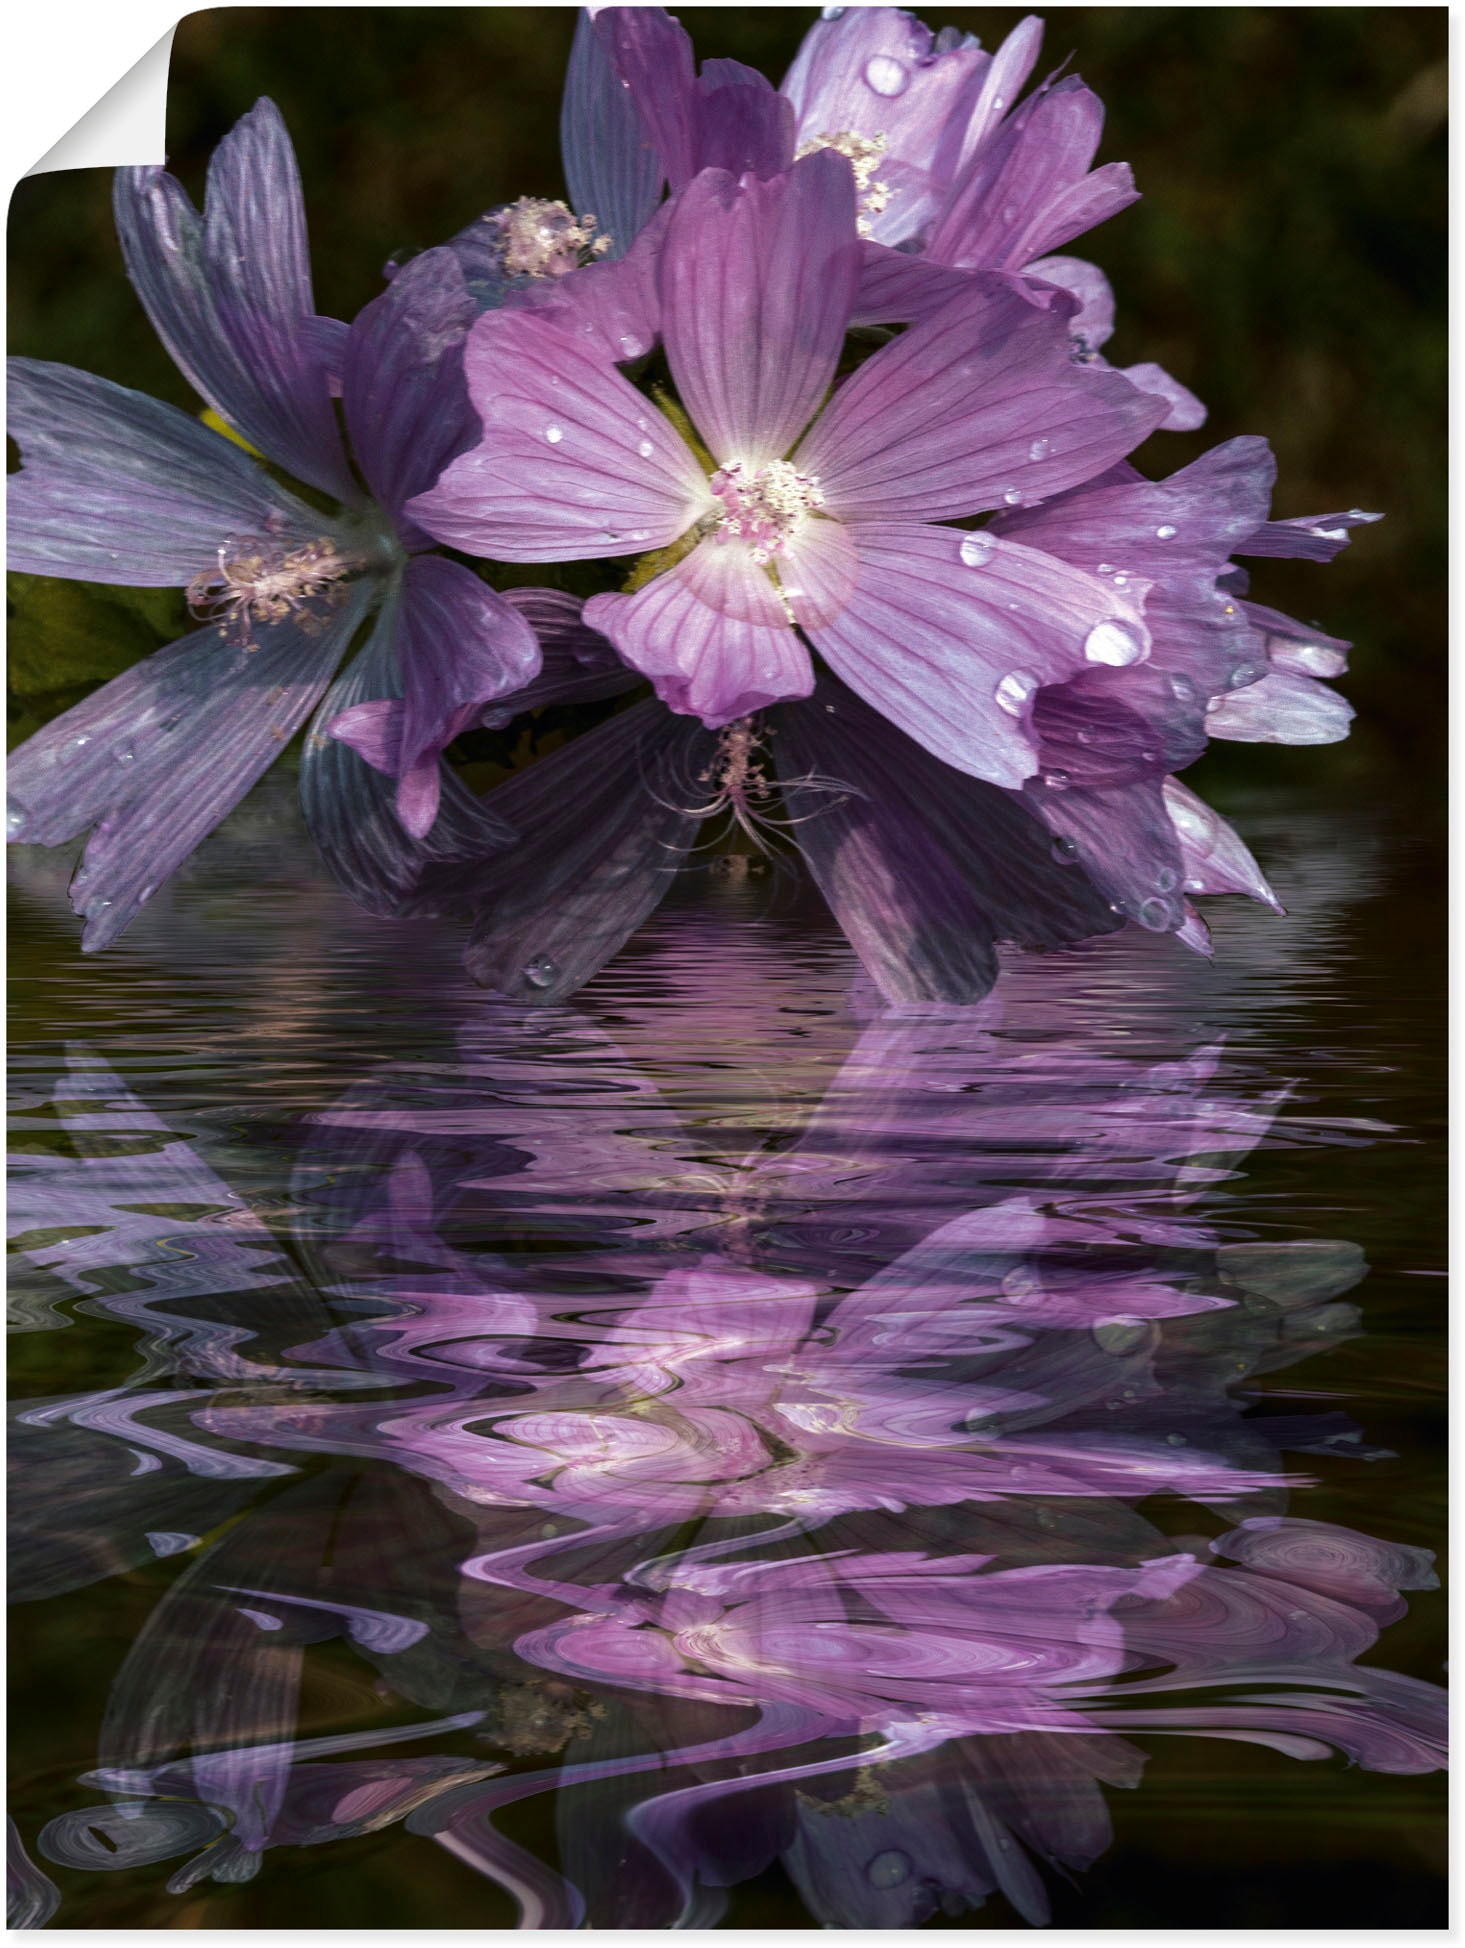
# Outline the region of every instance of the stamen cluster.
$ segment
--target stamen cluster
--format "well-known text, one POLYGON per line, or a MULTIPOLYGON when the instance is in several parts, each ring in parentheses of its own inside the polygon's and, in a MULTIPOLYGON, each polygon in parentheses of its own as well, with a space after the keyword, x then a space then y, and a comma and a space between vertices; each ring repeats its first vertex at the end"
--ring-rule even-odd
POLYGON ((872 234, 874 220, 885 212, 891 194, 889 185, 875 177, 875 169, 888 148, 888 140, 884 132, 867 137, 849 129, 836 132, 823 132, 804 142, 796 152, 798 160, 821 149, 831 149, 844 156, 851 162, 857 201, 857 231, 863 238, 872 234))
POLYGON ((315 633, 344 598, 346 579, 363 565, 323 537, 291 550, 271 540, 249 537, 242 540, 231 539, 218 549, 218 569, 200 574, 187 587, 189 609, 202 621, 218 621, 223 639, 237 646, 249 648, 256 625, 278 623, 293 617, 306 633, 315 633))
POLYGON ((484 217, 483 222, 496 227, 502 253, 502 268, 506 274, 539 278, 558 278, 604 255, 611 248, 612 238, 597 232, 597 218, 592 212, 578 216, 563 202, 522 196, 515 202, 484 217))
POLYGON ((717 470, 709 483, 723 510, 715 531, 719 539, 740 539, 749 545, 753 561, 765 566, 783 551, 790 537, 802 526, 809 513, 823 507, 823 497, 817 477, 800 474, 789 462, 778 460, 752 471, 735 462, 717 470))

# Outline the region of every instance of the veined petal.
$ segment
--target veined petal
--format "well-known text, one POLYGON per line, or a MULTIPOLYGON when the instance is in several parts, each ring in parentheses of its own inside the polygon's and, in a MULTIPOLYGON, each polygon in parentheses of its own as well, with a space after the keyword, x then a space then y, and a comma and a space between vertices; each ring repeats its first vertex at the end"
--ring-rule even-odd
POLYGON ((486 704, 523 687, 540 671, 541 658, 537 638, 523 615, 464 565, 438 555, 422 555, 409 562, 405 572, 396 649, 403 690, 404 714, 401 735, 401 766, 403 774, 439 751, 464 727, 458 720, 465 706, 486 704))
POLYGON ((694 173, 694 117, 695 60, 691 41, 684 27, 661 6, 598 7, 593 24, 659 158, 662 172, 675 191, 694 173))
POLYGON ((1048 283, 1067 291, 1079 301, 1079 308, 1068 320, 1069 337, 1082 341, 1085 350, 1098 351, 1113 334, 1115 316, 1115 301, 1109 281, 1099 267, 1081 259, 1058 255, 1027 262, 1023 270, 1024 279, 1048 283))
POLYGON ((1253 856, 1232 826, 1178 779, 1171 777, 1162 782, 1163 798, 1179 840, 1183 866, 1183 886, 1189 894, 1243 893, 1279 913, 1284 911, 1253 856))
POLYGON ((963 169, 998 129, 1033 70, 1041 46, 1044 24, 1039 16, 1025 16, 1005 37, 983 78, 980 92, 963 134, 957 165, 963 169))
POLYGON ((783 456, 809 420, 833 377, 853 306, 859 271, 853 178, 848 160, 826 149, 797 162, 787 175, 763 181, 707 170, 682 193, 671 220, 661 258, 663 329, 667 355, 681 400, 717 461, 757 468, 783 456))
POLYGON ((708 537, 685 559, 632 595, 600 594, 585 604, 585 621, 605 634, 631 666, 650 678, 663 702, 675 712, 700 718, 714 729, 780 699, 807 696, 814 682, 809 655, 788 620, 771 582, 741 544, 708 537))
POLYGON ((860 273, 850 326, 915 323, 939 311, 946 303, 967 290, 969 273, 933 263, 921 255, 892 249, 877 241, 865 240, 860 245, 860 273))
POLYGON ((158 167, 120 168, 115 178, 114 211, 128 273, 155 328, 185 377, 229 425, 267 456, 303 480, 347 502, 359 502, 337 428, 314 313, 301 183, 288 135, 276 105, 264 98, 223 138, 211 160, 202 219, 178 182, 158 167))
POLYGON ((609 256, 622 258, 656 208, 664 173, 661 159, 639 113, 632 92, 625 87, 605 42, 605 37, 589 10, 581 9, 572 46, 561 111, 560 134, 566 180, 575 213, 593 214, 612 241, 609 256))
MULTIPOLYGON (((342 374, 343 404, 356 458, 377 502, 394 512, 412 496, 431 486, 447 462, 477 442, 480 422, 469 402, 462 367, 462 348, 477 312, 452 249, 440 246, 408 261, 380 296, 367 305, 350 327, 342 374)), ((402 537, 407 546, 422 538, 410 533, 402 537)))
POLYGON ((882 993, 895 1004, 977 1001, 995 979, 994 940, 1046 947, 1112 930, 1120 923, 1081 872, 1055 856, 1049 832, 1021 797, 953 770, 932 757, 835 680, 822 678, 811 703, 776 709, 772 747, 796 840, 828 902, 882 993))
POLYGON ((244 450, 170 405, 66 366, 23 359, 9 360, 8 432, 21 449, 23 468, 8 478, 8 566, 15 571, 140 586, 186 586, 195 576, 217 565, 218 550, 233 535, 272 535, 304 542, 335 526, 278 487, 244 450))
POLYGON ((1206 719, 1208 735, 1228 740, 1290 744, 1326 744, 1346 739, 1355 710, 1344 698, 1313 677, 1284 670, 1274 670, 1256 682, 1234 690, 1222 698, 1206 719))
POLYGON ((250 650, 226 643, 216 628, 199 631, 146 659, 49 724, 10 757, 11 837, 50 845, 96 823, 71 889, 72 908, 86 919, 82 950, 94 952, 111 944, 156 890, 233 807, 291 739, 321 693, 371 598, 370 584, 355 583, 345 604, 324 630, 310 636, 293 619, 257 630, 250 650))
POLYGON ((1183 869, 1182 848, 1157 779, 1098 789, 1057 787, 1034 777, 1024 786, 1024 794, 1069 856, 1076 860, 1116 913, 1151 931, 1178 931, 1187 924, 1187 911, 1181 888, 1183 869))
POLYGON ((706 61, 694 89, 694 169, 719 169, 740 176, 749 172, 764 178, 786 171, 794 160, 794 113, 788 101, 757 71, 731 59, 706 61))
POLYGON ((592 558, 634 554, 668 545, 714 504, 705 476, 689 448, 655 407, 626 381, 594 342, 535 311, 502 310, 482 316, 469 335, 464 363, 471 399, 483 422, 482 442, 450 463, 434 487, 409 502, 406 511, 428 534, 470 553, 518 561, 592 558))
POLYGON ((661 303, 657 277, 660 254, 673 206, 667 202, 650 219, 629 251, 620 260, 589 263, 559 279, 528 283, 509 292, 503 301, 507 308, 545 312, 585 340, 597 341, 607 361, 615 365, 640 359, 653 349, 661 333, 661 303))
POLYGON ((1141 608, 1145 583, 1121 591, 1033 551, 980 534, 902 523, 864 523, 851 527, 859 567, 853 591, 833 621, 806 630, 815 646, 849 687, 929 751, 966 774, 1018 787, 1037 767, 1037 742, 1030 725, 1032 702, 1042 684, 1061 682, 1098 660, 1140 660, 1149 644, 1141 608))
POLYGON ((477 916, 466 959, 474 979, 514 999, 542 1005, 563 1001, 603 966, 662 899, 696 834, 707 789, 696 777, 714 757, 713 740, 700 728, 648 699, 516 774, 489 795, 488 809, 526 835, 518 847, 480 865, 430 869, 414 910, 430 912, 469 910, 477 916))
POLYGON ((969 289, 875 354, 839 389, 794 456, 797 468, 820 479, 826 511, 839 517, 935 519, 1046 498, 1093 477, 1122 457, 1161 421, 1166 407, 1113 373, 1073 365, 1063 308, 1036 308, 1006 279, 974 274, 969 289))
POLYGON ((480 859, 516 837, 448 768, 438 766, 439 805, 429 831, 409 831, 398 808, 399 778, 404 772, 401 739, 404 709, 378 719, 374 740, 370 721, 356 714, 361 706, 401 702, 404 611, 411 601, 402 576, 389 586, 369 639, 325 694, 305 740, 300 767, 300 798, 305 821, 326 866, 348 893, 369 912, 395 916, 427 865, 443 860, 480 859), (333 736, 332 727, 344 718, 353 738, 333 736), (369 756, 358 755, 357 740, 373 744, 369 756), (379 758, 393 758, 390 771, 377 768, 379 758))
POLYGON ((640 675, 623 662, 608 639, 582 620, 583 601, 560 590, 527 588, 506 591, 504 599, 526 619, 538 640, 541 657, 541 671, 527 686, 479 713, 478 722, 492 728, 507 726, 516 715, 554 703, 596 701, 620 694, 639 685, 640 675))
POLYGON ((1382 514, 1353 509, 1346 512, 1265 522, 1243 542, 1237 545, 1237 552, 1250 556, 1267 556, 1303 559, 1322 562, 1331 561, 1349 542, 1353 528, 1372 524, 1383 518, 1382 514))

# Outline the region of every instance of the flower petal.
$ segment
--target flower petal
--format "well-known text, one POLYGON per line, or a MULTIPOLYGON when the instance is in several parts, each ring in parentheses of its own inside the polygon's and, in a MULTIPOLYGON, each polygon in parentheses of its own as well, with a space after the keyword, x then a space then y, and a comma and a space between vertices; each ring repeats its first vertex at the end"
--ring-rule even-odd
MULTIPOLYGON (((477 313, 453 250, 443 246, 423 253, 404 266, 381 295, 365 307, 350 328, 342 374, 343 405, 358 463, 378 503, 394 513, 413 495, 430 487, 448 461, 478 442, 479 421, 468 400, 462 369, 462 347, 477 313)), ((402 535, 405 545, 421 544, 423 537, 411 531, 402 535)))
POLYGON ((658 156, 662 172, 675 191, 694 174, 694 119, 695 60, 691 41, 684 27, 661 6, 598 7, 593 24, 658 156))
POLYGON ((974 275, 967 290, 875 354, 838 391, 794 456, 799 470, 819 478, 827 510, 834 516, 935 519, 1046 498, 1098 475, 1141 441, 1164 417, 1165 406, 1111 372, 1076 366, 1071 361, 1064 301, 1038 309, 1006 278, 974 275))
POLYGON ((632 595, 601 594, 585 604, 585 620, 608 637, 628 664, 652 680, 661 699, 675 712, 699 717, 713 729, 780 699, 807 696, 814 681, 809 655, 789 622, 767 573, 753 563, 744 546, 708 537, 688 557, 632 595))
POLYGON ((409 562, 405 572, 396 648, 405 708, 401 739, 403 772, 413 769, 428 753, 435 755, 459 733, 464 707, 483 705, 523 688, 540 671, 541 655, 534 631, 519 610, 462 564, 438 555, 423 555, 409 562))
POLYGON ((517 715, 560 702, 585 702, 603 700, 637 687, 642 678, 621 660, 608 638, 582 621, 583 601, 560 590, 527 588, 505 591, 505 600, 523 616, 535 633, 541 652, 541 671, 527 686, 479 713, 478 722, 493 729, 508 725, 517 715))
POLYGON ((1098 789, 1053 787, 1038 779, 1029 779, 1023 793, 1062 847, 1076 860, 1116 913, 1152 931, 1177 931, 1186 924, 1187 913, 1180 889, 1183 867, 1180 844, 1157 779, 1098 789))
POLYGON ((582 559, 632 554, 668 545, 714 504, 704 475, 690 450, 655 407, 626 381, 592 340, 537 311, 502 310, 483 315, 470 334, 464 359, 470 397, 483 422, 483 441, 448 465, 434 487, 409 502, 406 512, 430 534, 465 551, 511 561, 582 559))
POLYGON ((945 763, 998 784, 1018 786, 1037 768, 1037 743, 1026 720, 1041 684, 1061 682, 1088 666, 1085 649, 1100 631, 1099 648, 1119 647, 1135 661, 1146 653, 1148 637, 1141 610, 1145 584, 1116 593, 1106 583, 1018 545, 951 529, 896 523, 851 526, 859 563, 854 590, 832 623, 806 627, 811 641, 840 677, 870 704, 945 763))
POLYGON ((334 526, 275 485, 243 449, 172 406, 63 365, 14 358, 9 361, 8 432, 21 449, 23 468, 8 478, 8 566, 15 571, 140 586, 185 586, 198 574, 217 567, 218 549, 232 536, 250 534, 312 539, 334 526))
POLYGON ((560 121, 561 148, 572 205, 576 214, 593 214, 612 239, 611 257, 622 257, 655 210, 664 174, 661 159, 606 44, 605 33, 588 10, 580 11, 567 71, 560 121))
POLYGON ((1050 834, 1021 797, 953 770, 931 757, 835 680, 824 678, 811 702, 774 711, 773 753, 796 841, 826 899, 886 1000, 899 1005, 930 1001, 963 1003, 980 999, 996 977, 995 939, 1042 947, 1113 930, 1118 922, 1081 872, 1055 858, 1050 834))
POLYGON ((739 176, 750 172, 763 178, 787 171, 794 159, 794 113, 788 101, 757 71, 731 59, 706 61, 694 89, 694 170, 719 169, 739 176))
POLYGON ((1266 522, 1237 547, 1237 552, 1250 556, 1288 557, 1323 562, 1332 560, 1349 542, 1352 528, 1373 524, 1385 517, 1381 514, 1352 509, 1347 512, 1266 522))
POLYGON ((1185 891, 1196 894, 1242 893, 1280 913, 1284 911, 1253 856, 1232 826, 1176 778, 1170 777, 1162 785, 1164 801, 1180 842, 1185 891))
POLYGON ((273 102, 263 98, 217 146, 211 161, 202 220, 180 184, 158 167, 122 168, 115 174, 114 211, 128 273, 162 342, 190 383, 251 444, 298 477, 348 503, 360 500, 342 448, 316 329, 303 201, 295 157, 282 119, 273 102))
POLYGON ((693 810, 707 791, 695 775, 711 761, 714 746, 706 733, 648 699, 514 775, 489 796, 489 809, 526 835, 519 847, 481 864, 428 870, 415 911, 471 910, 478 915, 465 959, 475 980, 516 1000, 544 1005, 565 1000, 597 972, 662 900, 697 831, 701 815, 693 810))
POLYGON ((679 396, 717 461, 759 467, 784 455, 804 428, 834 376, 860 273, 852 174, 848 160, 826 149, 797 162, 787 175, 760 181, 707 170, 684 191, 672 216, 661 260, 664 341, 679 396))
POLYGON ((1230 692, 1219 701, 1207 717, 1208 734, 1226 740, 1288 744, 1326 744, 1346 739, 1355 710, 1344 698, 1311 676, 1275 669, 1260 680, 1230 692))
POLYGON ((96 823, 71 889, 72 908, 86 919, 82 951, 100 951, 117 937, 156 890, 245 794, 302 725, 366 609, 372 590, 365 582, 354 585, 347 602, 324 631, 309 636, 292 620, 256 630, 253 649, 226 644, 215 627, 199 631, 150 656, 49 724, 10 757, 11 837, 52 845, 96 823))

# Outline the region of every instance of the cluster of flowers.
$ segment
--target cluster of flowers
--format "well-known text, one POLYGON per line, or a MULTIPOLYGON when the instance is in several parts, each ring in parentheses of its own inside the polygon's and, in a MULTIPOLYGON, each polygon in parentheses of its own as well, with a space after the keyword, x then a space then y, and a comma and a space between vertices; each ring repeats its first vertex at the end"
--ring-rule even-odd
POLYGON ((789 837, 888 1000, 970 1002, 992 986, 997 942, 1043 947, 1137 924, 1207 950, 1191 895, 1237 891, 1276 904, 1243 842, 1175 777, 1216 738, 1321 743, 1344 736, 1351 710, 1329 687, 1348 646, 1251 600, 1235 554, 1330 560, 1367 513, 1270 520, 1273 460, 1263 439, 1233 438, 1159 482, 1125 458, 1157 428, 1195 429, 1205 409, 1156 365, 1108 366, 1113 294, 1095 266, 1055 252, 1136 197, 1126 165, 1092 167, 1104 111, 1078 77, 1056 72, 1025 96, 1042 24, 1025 19, 995 53, 889 7, 825 8, 780 87, 733 60, 696 61, 685 30, 659 7, 587 9, 574 36, 561 123, 569 204, 524 197, 405 262, 350 326, 315 314, 298 171, 278 111, 261 100, 215 152, 203 215, 160 167, 119 171, 115 213, 130 276, 166 347, 232 439, 187 414, 70 367, 12 360, 10 423, 24 462, 10 483, 10 564, 33 573, 185 589, 200 626, 49 724, 11 759, 9 837, 51 845, 92 829, 71 893, 87 949, 105 948, 303 727, 302 804, 321 857, 366 909, 386 915, 467 912, 473 976, 514 999, 558 1001, 589 979, 652 910, 711 818, 789 837), (576 702, 600 705, 594 727, 478 798, 443 756, 467 732, 576 702), (613 563, 606 593, 492 586, 492 563, 613 563))

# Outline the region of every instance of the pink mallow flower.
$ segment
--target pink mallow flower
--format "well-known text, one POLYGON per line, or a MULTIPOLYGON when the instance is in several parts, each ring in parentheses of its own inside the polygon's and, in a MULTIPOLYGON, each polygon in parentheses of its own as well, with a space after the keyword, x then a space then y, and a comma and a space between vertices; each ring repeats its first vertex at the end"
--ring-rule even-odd
POLYGON ((1093 667, 1137 663, 1150 653, 1142 580, 1124 588, 1020 542, 999 549, 948 521, 1042 501, 1105 472, 1155 428, 1167 408, 1117 374, 1072 362, 1064 294, 1043 305, 1008 275, 972 275, 952 298, 867 359, 831 393, 856 305, 861 262, 853 172, 846 157, 825 148, 768 180, 704 169, 677 198, 657 264, 661 334, 671 375, 699 448, 617 369, 605 338, 569 307, 489 312, 472 329, 464 366, 484 435, 412 503, 412 517, 444 543, 502 560, 539 561, 671 552, 669 563, 632 593, 595 596, 584 613, 672 709, 718 729, 767 705, 813 693, 815 651, 848 686, 937 757, 969 775, 1016 787, 1039 768, 1030 710, 1037 691, 1093 667))

